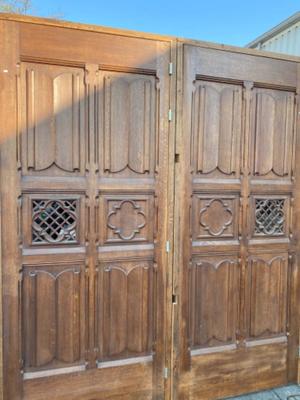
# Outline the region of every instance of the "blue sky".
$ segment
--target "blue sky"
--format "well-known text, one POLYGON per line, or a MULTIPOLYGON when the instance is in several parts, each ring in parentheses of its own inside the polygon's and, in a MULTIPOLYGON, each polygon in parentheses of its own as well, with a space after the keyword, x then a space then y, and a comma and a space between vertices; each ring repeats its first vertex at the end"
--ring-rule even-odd
POLYGON ((34 14, 44 16, 63 13, 65 20, 122 28, 172 35, 240 46, 244 45, 294 13, 300 10, 300 0, 275 0, 271 1, 255 0, 241 1, 195 0, 169 1, 149 0, 70 0, 33 0, 34 14))

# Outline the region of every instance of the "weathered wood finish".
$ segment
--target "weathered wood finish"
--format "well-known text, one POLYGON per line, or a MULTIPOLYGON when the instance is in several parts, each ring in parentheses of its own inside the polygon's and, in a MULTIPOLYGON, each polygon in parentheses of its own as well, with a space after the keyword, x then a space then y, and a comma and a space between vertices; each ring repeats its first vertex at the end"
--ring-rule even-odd
POLYGON ((167 333, 171 331, 167 307, 172 287, 166 276, 170 270, 165 245, 170 227, 168 218, 169 174, 169 152, 173 142, 172 123, 168 121, 172 77, 168 74, 172 41, 86 31, 75 29, 1 20, 4 40, 1 66, 8 70, 2 92, 5 115, 1 115, 2 131, 2 181, 8 183, 2 185, 4 249, 3 255, 4 303, 4 398, 12 400, 22 399, 75 398, 74 391, 79 399, 114 398, 124 394, 124 398, 163 398, 168 392, 162 373, 166 363, 167 333))
POLYGON ((300 153, 298 101, 300 78, 298 59, 244 49, 70 23, 2 14, 0 18, 1 48, 1 225, 3 337, 3 400, 215 399, 279 385, 298 379, 299 301, 300 164, 296 162, 300 153))
POLYGON ((200 45, 180 43, 178 64, 182 74, 178 84, 177 152, 180 156, 176 182, 175 229, 177 242, 174 269, 174 289, 179 298, 174 327, 174 399, 204 399, 217 398, 279 385, 296 379, 297 367, 295 355, 297 351, 299 314, 295 304, 298 294, 298 220, 294 218, 299 206, 294 164, 297 121, 298 84, 297 63, 204 48, 200 45))

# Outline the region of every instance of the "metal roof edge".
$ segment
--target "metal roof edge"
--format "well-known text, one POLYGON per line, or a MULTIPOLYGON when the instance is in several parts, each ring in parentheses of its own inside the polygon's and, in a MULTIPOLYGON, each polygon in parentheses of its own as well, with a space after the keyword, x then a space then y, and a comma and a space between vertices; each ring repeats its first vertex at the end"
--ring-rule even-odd
POLYGON ((295 23, 300 21, 300 11, 297 12, 280 23, 266 32, 247 44, 246 43, 245 47, 250 48, 252 48, 259 44, 260 42, 265 41, 271 38, 282 31, 286 29, 295 23))

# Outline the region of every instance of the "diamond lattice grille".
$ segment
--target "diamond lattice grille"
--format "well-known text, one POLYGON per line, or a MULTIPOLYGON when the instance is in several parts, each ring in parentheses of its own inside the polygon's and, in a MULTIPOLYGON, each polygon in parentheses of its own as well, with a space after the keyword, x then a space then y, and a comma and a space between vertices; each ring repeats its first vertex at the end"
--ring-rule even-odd
POLYGON ((76 199, 52 200, 39 200, 32 200, 32 210, 33 214, 32 221, 32 243, 73 243, 77 242, 77 214, 78 202, 76 199))
POLYGON ((255 234, 272 235, 279 235, 284 233, 284 199, 255 199, 255 214, 256 218, 255 223, 255 234))

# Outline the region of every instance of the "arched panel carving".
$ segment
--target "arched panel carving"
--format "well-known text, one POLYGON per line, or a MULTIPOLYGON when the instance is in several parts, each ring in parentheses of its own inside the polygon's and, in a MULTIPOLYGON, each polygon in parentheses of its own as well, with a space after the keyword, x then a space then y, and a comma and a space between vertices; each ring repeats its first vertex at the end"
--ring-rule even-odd
POLYGON ((239 173, 240 157, 239 152, 240 134, 242 119, 242 89, 238 86, 228 84, 196 81, 193 96, 192 121, 192 145, 191 152, 193 160, 192 164, 195 173, 208 175, 213 173, 216 170, 225 175, 233 175, 239 173))
POLYGON ((257 176, 283 177, 291 175, 294 117, 294 109, 295 105, 294 98, 294 93, 276 90, 264 89, 254 89, 254 96, 252 108, 252 136, 253 158, 253 174, 257 176))
POLYGON ((85 344, 85 304, 84 291, 85 285, 82 267, 63 266, 52 266, 24 267, 24 277, 22 291, 22 301, 23 305, 22 316, 24 335, 24 355, 25 371, 35 371, 41 369, 59 367, 83 363, 85 344))
POLYGON ((239 273, 238 264, 236 259, 223 259, 215 257, 209 257, 206 259, 195 259, 190 270, 190 287, 189 291, 190 295, 190 321, 189 326, 191 347, 208 347, 229 344, 235 341, 238 318, 239 273))
POLYGON ((101 350, 99 356, 99 364, 103 361, 133 357, 146 355, 150 353, 152 349, 154 334, 154 322, 153 318, 154 306, 154 272, 152 262, 142 261, 128 261, 111 263, 102 265, 99 275, 98 287, 104 288, 98 294, 98 303, 97 314, 99 330, 98 335, 99 347, 101 350))
POLYGON ((156 99, 157 95, 156 88, 156 81, 154 77, 131 74, 112 73, 99 76, 101 81, 100 85, 101 89, 99 95, 100 106, 103 110, 103 125, 100 125, 100 135, 102 139, 99 144, 103 144, 103 172, 107 174, 127 176, 153 175, 155 167, 156 130, 156 99))
POLYGON ((255 338, 268 337, 286 333, 287 293, 288 269, 288 260, 286 255, 279 255, 272 257, 263 256, 265 257, 253 256, 249 258, 248 269, 249 311, 248 309, 249 323, 249 338, 255 338))
POLYGON ((22 161, 24 172, 28 173, 32 172, 44 174, 54 173, 58 174, 83 172, 85 154, 84 109, 84 94, 83 71, 75 68, 52 66, 40 64, 31 64, 23 63, 21 74, 21 93, 20 100, 21 110, 19 123, 24 133, 22 149, 23 150, 22 161))

